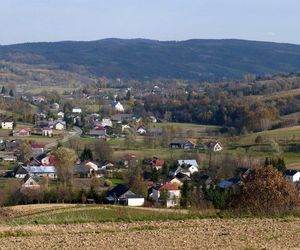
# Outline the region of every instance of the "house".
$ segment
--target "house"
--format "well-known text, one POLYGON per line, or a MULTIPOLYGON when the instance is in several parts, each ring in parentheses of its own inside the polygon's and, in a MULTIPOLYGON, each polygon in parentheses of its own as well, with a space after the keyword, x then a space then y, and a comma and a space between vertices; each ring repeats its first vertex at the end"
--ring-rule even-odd
POLYGON ((152 123, 157 123, 157 119, 153 116, 150 116, 149 118, 152 123))
POLYGON ((157 170, 163 169, 162 168, 164 164, 164 160, 159 159, 155 159, 151 161, 151 165, 153 169, 154 168, 157 170))
POLYGON ((63 119, 64 117, 64 112, 61 111, 57 113, 57 117, 60 119, 63 119))
POLYGON ((103 127, 111 127, 112 129, 113 125, 111 119, 107 118, 103 118, 101 124, 103 127))
POLYGON ((123 133, 126 129, 130 129, 130 126, 127 124, 125 124, 121 126, 121 129, 123 133))
POLYGON ((93 170, 97 171, 98 169, 98 168, 97 164, 94 163, 90 161, 86 162, 88 163, 85 163, 86 166, 93 170))
POLYGON ((199 171, 199 167, 197 161, 195 160, 178 160, 178 162, 177 162, 179 166, 180 167, 185 169, 189 171, 190 174, 192 174, 199 171))
POLYGON ((40 186, 39 182, 39 178, 38 177, 33 175, 28 174, 24 177, 22 187, 27 188, 39 188, 40 186))
POLYGON ((39 164, 43 166, 56 166, 58 161, 56 157, 53 155, 48 155, 47 153, 43 153, 34 158, 33 159, 32 163, 35 164, 39 164))
POLYGON ((193 149, 195 148, 195 144, 187 140, 183 139, 173 139, 169 146, 170 148, 175 149, 193 149))
POLYGON ((167 183, 157 188, 153 188, 152 199, 158 202, 164 202, 167 208, 179 206, 180 202, 180 195, 181 195, 179 187, 173 184, 167 183))
POLYGON ((169 182, 170 184, 175 185, 179 187, 181 187, 183 184, 183 182, 176 177, 172 178, 169 182))
POLYGON ((55 122, 53 126, 55 130, 65 130, 66 128, 66 122, 65 121, 61 121, 59 120, 55 122))
POLYGON ((53 129, 48 127, 44 127, 43 129, 42 127, 42 136, 52 137, 53 135, 53 129))
POLYGON ((74 107, 72 110, 72 113, 75 114, 81 114, 82 113, 82 109, 78 107, 74 107))
POLYGON ((120 102, 115 101, 112 103, 112 107, 117 111, 120 112, 124 112, 124 107, 123 106, 120 102))
POLYGON ((141 126, 137 128, 136 132, 141 135, 145 135, 147 132, 145 128, 143 127, 145 126, 141 126))
POLYGON ((37 155, 41 155, 40 154, 44 153, 44 147, 42 145, 38 144, 33 144, 32 143, 31 148, 33 152, 33 154, 37 155))
POLYGON ((54 102, 51 106, 52 109, 59 110, 60 106, 59 104, 55 102, 55 104, 54 102))
POLYGON ((105 199, 106 202, 110 204, 120 204, 130 206, 143 206, 145 201, 145 199, 142 195, 138 195, 132 192, 127 186, 120 184, 119 184, 107 193, 107 197, 105 199))
POLYGON ((12 154, 7 154, 9 155, 5 155, 1 157, 2 160, 8 162, 16 162, 17 161, 17 157, 12 154))
POLYGON ((20 132, 14 133, 14 136, 26 137, 30 136, 31 130, 30 128, 24 128, 19 131, 20 132))
POLYGON ((219 142, 211 142, 207 143, 208 150, 209 149, 215 152, 219 152, 219 151, 223 150, 223 148, 219 142))
POLYGON ((47 177, 52 179, 56 179, 57 175, 56 174, 56 167, 54 166, 26 166, 28 167, 24 167, 27 171, 29 173, 35 176, 42 177, 47 177))
POLYGON ((91 178, 91 168, 86 165, 78 164, 74 166, 74 175, 79 178, 91 178))
POLYGON ((6 120, 2 121, 2 129, 5 129, 12 130, 13 128, 14 123, 12 119, 4 119, 6 120))
POLYGON ((103 138, 107 136, 106 130, 107 129, 101 126, 96 126, 95 128, 89 131, 89 136, 100 138, 103 138))
POLYGON ((13 174, 15 178, 20 179, 24 179, 27 174, 28 174, 28 170, 23 167, 24 166, 18 166, 14 169, 13 173, 14 172, 13 174))
POLYGON ((300 182, 300 171, 294 170, 286 170, 285 173, 285 177, 289 180, 293 182, 300 182))

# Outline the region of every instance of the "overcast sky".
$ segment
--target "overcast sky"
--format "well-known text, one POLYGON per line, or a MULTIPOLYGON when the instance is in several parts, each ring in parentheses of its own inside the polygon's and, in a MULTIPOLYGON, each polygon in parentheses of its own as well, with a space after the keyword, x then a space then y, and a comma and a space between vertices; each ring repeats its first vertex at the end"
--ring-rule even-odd
POLYGON ((294 0, 0 0, 0 44, 7 44, 38 41, 85 40, 95 40, 105 38, 146 38, 160 40, 184 40, 194 38, 233 38, 294 43, 300 44, 300 0, 294 0))

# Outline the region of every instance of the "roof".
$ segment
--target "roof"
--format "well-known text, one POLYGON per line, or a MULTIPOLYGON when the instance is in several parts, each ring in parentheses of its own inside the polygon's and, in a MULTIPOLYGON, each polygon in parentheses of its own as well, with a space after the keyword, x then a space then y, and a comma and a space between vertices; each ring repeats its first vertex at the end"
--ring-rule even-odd
POLYGON ((158 189, 161 190, 166 190, 170 191, 175 190, 173 191, 178 190, 180 189, 175 185, 167 183, 168 184, 165 184, 158 189))
POLYGON ((37 159, 40 163, 41 161, 41 160, 47 157, 47 153, 43 153, 39 155, 36 157, 36 161, 37 159))
POLYGON ((198 164, 196 160, 190 159, 192 160, 178 160, 178 164, 181 166, 182 165, 193 166, 198 167, 198 164))
POLYGON ((31 148, 44 148, 44 146, 39 144, 33 144, 32 143, 31 148))
POLYGON ((293 176, 300 171, 294 170, 286 170, 285 173, 286 176, 293 176))
POLYGON ((55 166, 30 166, 26 167, 23 167, 29 172, 35 174, 52 173, 56 173, 56 169, 55 166))
POLYGON ((15 170, 15 175, 20 174, 18 175, 23 174, 28 174, 28 170, 26 169, 22 166, 18 166, 15 170))
POLYGON ((185 139, 182 139, 176 138, 172 140, 171 143, 172 144, 193 144, 193 143, 185 139))
POLYGON ((24 180, 23 178, 24 184, 28 179, 32 178, 35 182, 39 183, 39 178, 38 177, 33 175, 27 174, 24 178, 24 180))
POLYGON ((161 166, 161 168, 164 164, 164 160, 158 159, 154 160, 153 159, 152 164, 156 166, 161 166))
POLYGON ((112 189, 107 193, 108 195, 106 196, 110 196, 115 197, 113 196, 119 197, 126 193, 128 190, 129 192, 129 187, 125 185, 120 184, 118 185, 112 189))

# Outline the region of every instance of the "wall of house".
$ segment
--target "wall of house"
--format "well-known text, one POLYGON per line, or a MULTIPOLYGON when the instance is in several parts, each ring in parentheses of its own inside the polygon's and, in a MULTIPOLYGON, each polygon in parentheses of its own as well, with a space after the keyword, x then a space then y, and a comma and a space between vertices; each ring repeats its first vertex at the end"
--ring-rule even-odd
POLYGON ((144 205, 145 199, 143 198, 128 198, 128 204, 126 205, 131 206, 142 206, 144 205))

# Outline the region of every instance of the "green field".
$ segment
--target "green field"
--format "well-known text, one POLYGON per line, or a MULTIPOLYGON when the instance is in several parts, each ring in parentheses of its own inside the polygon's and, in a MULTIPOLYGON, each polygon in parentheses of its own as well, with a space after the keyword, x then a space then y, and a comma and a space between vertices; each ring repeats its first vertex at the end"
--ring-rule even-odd
POLYGON ((56 210, 44 212, 38 212, 34 214, 22 216, 15 218, 1 221, 2 224, 22 225, 23 224, 69 224, 76 223, 99 222, 123 222, 146 221, 180 220, 207 217, 215 215, 214 211, 202 211, 197 212, 193 211, 179 210, 154 209, 140 208, 135 208, 115 206, 104 206, 92 205, 88 206, 78 205, 77 207, 73 208, 56 209, 56 210))

